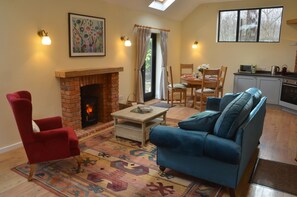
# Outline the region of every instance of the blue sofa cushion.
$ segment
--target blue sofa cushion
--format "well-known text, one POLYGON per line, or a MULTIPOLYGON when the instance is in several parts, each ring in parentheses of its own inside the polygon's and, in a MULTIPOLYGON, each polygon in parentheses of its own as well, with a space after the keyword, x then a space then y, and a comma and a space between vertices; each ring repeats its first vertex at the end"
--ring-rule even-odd
POLYGON ((181 129, 190 130, 202 131, 210 133, 213 132, 214 126, 221 113, 222 112, 212 111, 203 111, 205 112, 198 113, 190 117, 190 118, 179 122, 178 125, 181 129))
POLYGON ((212 135, 207 135, 205 142, 204 151, 204 155, 217 160, 233 164, 238 164, 240 160, 241 156, 241 147, 233 141, 228 139, 226 139, 212 135))
POLYGON ((252 87, 252 88, 247 89, 245 92, 250 93, 252 95, 253 101, 253 107, 251 108, 254 108, 260 101, 262 97, 262 93, 261 90, 260 90, 257 88, 252 87))
POLYGON ((168 148, 172 150, 174 152, 186 155, 197 156, 203 156, 204 142, 208 132, 190 131, 184 130, 179 128, 159 125, 152 128, 151 127, 150 138, 150 142, 157 146, 158 147, 168 148))
POLYGON ((244 92, 237 96, 232 102, 228 104, 218 119, 215 125, 214 130, 214 135, 225 138, 229 139, 233 138, 234 135, 237 129, 248 116, 252 108, 253 102, 251 94, 244 92))
POLYGON ((240 93, 234 93, 236 94, 230 93, 226 93, 221 99, 219 107, 219 111, 221 111, 221 112, 225 109, 227 105, 240 95, 240 93))

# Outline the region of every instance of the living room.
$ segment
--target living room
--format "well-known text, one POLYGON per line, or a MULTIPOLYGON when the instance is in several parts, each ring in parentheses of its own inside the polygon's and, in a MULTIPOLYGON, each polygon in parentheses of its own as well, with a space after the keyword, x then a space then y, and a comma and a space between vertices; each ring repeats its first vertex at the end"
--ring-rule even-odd
POLYGON ((28 1, 0 1, 0 13, 3 18, 1 37, 1 94, 0 105, 2 109, 0 127, 1 131, 0 146, 0 152, 4 153, 22 146, 17 127, 8 103, 5 97, 6 93, 22 90, 29 90, 33 97, 33 118, 54 116, 62 114, 60 86, 60 79, 55 77, 55 72, 59 70, 88 68, 92 69, 103 68, 123 67, 123 72, 119 72, 119 103, 125 103, 131 93, 135 92, 135 72, 136 56, 135 33, 134 25, 136 24, 171 30, 168 34, 168 55, 167 66, 171 65, 174 69, 174 77, 178 79, 180 63, 193 63, 195 67, 204 64, 208 64, 212 67, 218 67, 222 65, 228 65, 228 70, 225 85, 225 92, 233 92, 234 73, 238 71, 240 64, 256 64, 259 69, 269 71, 272 65, 288 65, 288 71, 293 72, 295 66, 296 46, 290 46, 291 42, 297 42, 296 24, 287 24, 286 21, 297 18, 296 12, 297 2, 292 0, 278 0, 252 1, 248 0, 236 1, 229 1, 201 4, 195 8, 185 17, 178 20, 165 17, 159 14, 132 9, 101 0, 75 1, 66 0, 62 1, 40 1, 30 0, 28 1), (216 42, 218 10, 223 10, 268 7, 284 6, 281 30, 280 42, 274 43, 220 43, 216 42), (106 56, 98 57, 69 57, 68 13, 72 13, 105 18, 106 26, 106 56), (36 33, 42 29, 46 30, 52 41, 51 45, 47 46, 41 44, 41 39, 36 33), (125 47, 119 37, 124 35, 128 36, 132 42, 132 47, 125 47), (199 46, 196 50, 191 47, 194 41, 199 41, 199 46))

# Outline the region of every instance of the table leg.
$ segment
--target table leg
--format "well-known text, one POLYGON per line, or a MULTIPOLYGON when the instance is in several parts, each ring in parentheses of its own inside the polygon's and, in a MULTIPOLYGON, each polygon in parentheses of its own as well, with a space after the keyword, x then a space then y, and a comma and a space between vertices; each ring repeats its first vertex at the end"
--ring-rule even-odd
POLYGON ((115 116, 114 118, 114 125, 115 133, 115 137, 117 137, 117 132, 116 125, 118 124, 118 120, 115 116))
POLYGON ((167 112, 166 111, 163 115, 163 120, 165 126, 166 124, 166 116, 167 112))
POLYGON ((144 146, 146 141, 146 139, 145 126, 146 125, 143 121, 142 126, 142 146, 144 146))

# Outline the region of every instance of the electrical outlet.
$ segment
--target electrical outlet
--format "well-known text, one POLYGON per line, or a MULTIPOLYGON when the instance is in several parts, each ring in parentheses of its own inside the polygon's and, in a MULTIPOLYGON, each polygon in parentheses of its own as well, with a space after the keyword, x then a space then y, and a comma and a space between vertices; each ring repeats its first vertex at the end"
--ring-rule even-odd
POLYGON ((124 99, 124 96, 123 95, 119 95, 119 99, 120 101, 124 99))

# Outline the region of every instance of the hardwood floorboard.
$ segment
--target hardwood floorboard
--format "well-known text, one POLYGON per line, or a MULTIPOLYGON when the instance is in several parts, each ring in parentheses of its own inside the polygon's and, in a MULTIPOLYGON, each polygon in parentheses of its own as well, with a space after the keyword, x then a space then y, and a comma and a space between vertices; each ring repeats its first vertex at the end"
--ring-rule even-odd
MULTIPOLYGON (((249 165, 236 191, 236 196, 243 197, 241 196, 254 197, 264 197, 268 196, 277 197, 292 197, 295 196, 263 186, 249 183, 250 176, 253 170, 253 165, 257 158, 257 156, 261 158, 297 165, 295 159, 297 148, 297 115, 292 114, 282 110, 279 107, 268 105, 265 120, 263 132, 260 142, 258 155, 255 154, 253 160, 249 165)), ((8 152, 0 154, 0 196, 38 196, 42 197, 55 196, 55 195, 33 182, 29 182, 23 177, 12 171, 11 168, 26 162, 26 156, 23 148, 19 148, 8 152)), ((184 107, 178 105, 169 109, 167 116, 168 118, 177 119, 184 119, 198 112, 198 110, 192 108, 184 107)), ((223 196, 229 196, 226 191, 223 196)))

